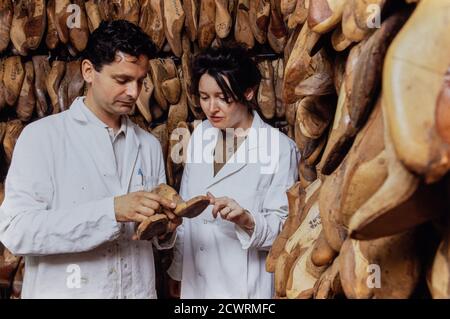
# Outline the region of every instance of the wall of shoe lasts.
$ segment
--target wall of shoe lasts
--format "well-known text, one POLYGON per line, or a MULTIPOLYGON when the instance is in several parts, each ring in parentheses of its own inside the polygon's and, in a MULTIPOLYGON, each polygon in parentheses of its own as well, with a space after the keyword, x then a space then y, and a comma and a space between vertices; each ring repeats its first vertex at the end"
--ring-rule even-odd
MULTIPOLYGON (((2 147, 1 180, 5 177, 15 142, 23 127, 34 120, 66 110, 76 96, 83 94, 84 85, 80 72, 78 55, 85 47, 89 35, 103 19, 126 19, 141 26, 157 45, 160 57, 150 61, 150 71, 131 119, 160 139, 166 157, 168 182, 174 186, 178 185, 183 167, 167 157, 171 147, 170 134, 176 127, 192 128, 192 121, 204 118, 195 97, 189 94, 190 75, 188 65, 192 55, 203 48, 236 40, 251 49, 264 77, 256 97, 262 117, 295 140, 302 154, 299 182, 288 191, 289 216, 267 259, 266 269, 274 273, 276 298, 450 298, 449 202, 450 130, 450 0, 138 0, 13 0, 0 0, 0 139, 2 147), (69 28, 66 23, 76 11, 80 20, 76 27, 69 28)), ((24 264, 5 249, 0 255, 0 287, 11 289, 13 297, 19 298, 24 264)))

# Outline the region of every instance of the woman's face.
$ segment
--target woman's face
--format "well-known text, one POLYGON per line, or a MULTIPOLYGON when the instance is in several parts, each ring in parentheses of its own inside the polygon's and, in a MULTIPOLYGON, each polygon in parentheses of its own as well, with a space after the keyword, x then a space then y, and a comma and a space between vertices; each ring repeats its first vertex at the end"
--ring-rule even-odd
MULTIPOLYGON (((247 106, 233 100, 227 102, 221 89, 214 78, 206 73, 201 76, 199 83, 200 104, 203 111, 213 126, 220 129, 233 128, 241 128, 246 129, 251 127, 253 117, 248 110, 247 106)), ((246 99, 251 100, 254 92, 249 92, 246 99)), ((225 78, 226 83, 229 85, 229 80, 225 78)))

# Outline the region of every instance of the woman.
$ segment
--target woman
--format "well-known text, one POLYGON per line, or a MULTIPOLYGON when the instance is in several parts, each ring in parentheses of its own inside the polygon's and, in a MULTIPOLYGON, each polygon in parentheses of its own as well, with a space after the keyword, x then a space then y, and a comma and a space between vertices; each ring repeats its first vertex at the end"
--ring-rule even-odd
MULTIPOLYGON (((299 158, 295 143, 277 130, 266 124, 252 108, 252 101, 262 77, 257 67, 242 48, 221 47, 216 49, 211 48, 195 57, 192 67, 194 93, 199 95, 201 108, 207 116, 206 120, 196 127, 188 144, 187 159, 181 183, 180 194, 184 199, 206 194, 210 197, 211 205, 198 217, 184 220, 179 230, 172 264, 168 271, 169 276, 176 281, 181 281, 181 298, 271 298, 273 294, 273 277, 265 269, 265 259, 287 216, 287 202, 286 191, 298 178, 297 166, 299 158)), ((170 281, 172 291, 175 281, 170 281)))

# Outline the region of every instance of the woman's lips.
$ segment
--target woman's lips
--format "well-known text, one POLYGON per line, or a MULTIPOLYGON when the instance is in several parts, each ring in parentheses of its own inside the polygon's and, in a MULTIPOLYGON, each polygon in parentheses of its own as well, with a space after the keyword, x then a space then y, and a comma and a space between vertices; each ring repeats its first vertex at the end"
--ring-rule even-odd
POLYGON ((216 123, 222 121, 223 119, 223 117, 217 117, 211 116, 210 119, 211 121, 216 123))

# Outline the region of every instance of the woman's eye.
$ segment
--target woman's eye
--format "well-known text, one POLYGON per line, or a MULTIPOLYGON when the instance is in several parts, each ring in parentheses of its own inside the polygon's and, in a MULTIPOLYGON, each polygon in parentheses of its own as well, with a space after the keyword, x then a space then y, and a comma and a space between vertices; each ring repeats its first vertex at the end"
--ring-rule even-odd
POLYGON ((202 100, 206 100, 209 98, 207 97, 201 96, 200 99, 202 100))

